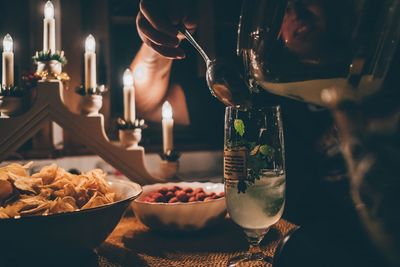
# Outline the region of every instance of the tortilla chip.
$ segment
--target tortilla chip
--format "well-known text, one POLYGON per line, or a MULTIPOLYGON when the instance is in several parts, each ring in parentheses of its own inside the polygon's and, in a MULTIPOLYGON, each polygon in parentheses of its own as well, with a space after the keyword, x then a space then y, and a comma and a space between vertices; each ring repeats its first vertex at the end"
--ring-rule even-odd
POLYGON ((63 212, 71 212, 80 209, 87 209, 114 202, 115 198, 115 194, 110 190, 106 180, 106 173, 99 169, 96 169, 80 175, 75 175, 68 172, 54 164, 43 167, 39 172, 29 176, 28 169, 33 163, 26 164, 28 165, 12 164, 0 168, 0 218, 8 218, 18 216, 44 215, 63 212))

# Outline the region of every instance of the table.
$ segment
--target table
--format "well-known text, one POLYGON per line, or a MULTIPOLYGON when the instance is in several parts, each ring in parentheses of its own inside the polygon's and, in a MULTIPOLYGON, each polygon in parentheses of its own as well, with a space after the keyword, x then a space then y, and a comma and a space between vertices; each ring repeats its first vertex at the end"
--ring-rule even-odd
MULTIPOLYGON (((221 223, 199 231, 190 233, 176 232, 167 233, 154 231, 145 226, 134 217, 130 209, 104 243, 94 252, 83 252, 79 254, 72 252, 60 257, 48 251, 41 253, 35 253, 34 258, 16 250, 14 255, 8 255, 0 252, 0 267, 33 267, 37 266, 44 267, 129 267, 173 267, 178 266, 203 267, 226 266, 228 259, 247 251, 248 247, 244 234, 241 228, 233 223, 230 219, 226 219, 221 223)), ((267 255, 272 256, 281 237, 296 226, 282 219, 272 227, 266 237, 261 244, 262 249, 267 255)), ((59 249, 56 243, 54 249, 59 249)), ((247 264, 242 266, 255 266, 247 264)))
MULTIPOLYGON (((196 266, 200 267, 219 266, 226 266, 228 259, 234 256, 245 252, 248 247, 244 234, 241 228, 228 219, 218 225, 193 233, 169 233, 152 231, 141 223, 133 215, 127 215, 121 221, 114 231, 102 245, 97 249, 98 261, 98 266, 102 267, 127 266, 149 266, 153 267, 180 266, 196 266)), ((294 227, 296 226, 282 219, 276 225, 272 227, 261 245, 264 252, 268 255, 273 256, 277 244, 281 237, 294 227)))

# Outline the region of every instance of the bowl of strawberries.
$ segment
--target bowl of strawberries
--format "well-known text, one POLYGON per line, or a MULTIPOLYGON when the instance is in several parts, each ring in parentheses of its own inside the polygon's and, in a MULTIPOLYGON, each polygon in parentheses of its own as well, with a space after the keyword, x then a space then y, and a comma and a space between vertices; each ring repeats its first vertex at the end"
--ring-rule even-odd
POLYGON ((224 191, 224 185, 221 183, 215 183, 207 182, 203 183, 197 182, 179 182, 175 183, 161 183, 143 186, 143 193, 139 198, 132 202, 132 207, 137 218, 144 224, 152 229, 194 231, 217 223, 224 219, 226 215, 226 209, 224 191))

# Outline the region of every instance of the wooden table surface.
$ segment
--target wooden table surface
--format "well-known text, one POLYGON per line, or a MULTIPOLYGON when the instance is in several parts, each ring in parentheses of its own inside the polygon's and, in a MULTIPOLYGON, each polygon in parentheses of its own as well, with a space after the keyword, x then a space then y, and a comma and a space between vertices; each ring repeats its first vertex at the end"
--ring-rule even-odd
MULTIPOLYGON (((189 233, 169 233, 152 231, 141 223, 134 216, 125 216, 113 232, 97 251, 99 258, 99 266, 164 266, 226 266, 228 259, 239 254, 246 252, 248 246, 243 232, 241 228, 228 219, 218 225, 197 232, 189 233)), ((282 236, 295 226, 284 220, 280 220, 277 224, 272 227, 262 243, 262 249, 269 256, 273 255, 277 244, 282 236)))
MULTIPOLYGON (((247 252, 248 245, 243 232, 241 228, 228 219, 218 224, 199 231, 190 233, 176 232, 167 233, 151 230, 140 222, 131 214, 126 214, 105 242, 94 252, 87 252, 78 255, 71 253, 61 258, 51 258, 51 253, 44 251, 42 255, 36 255, 37 261, 15 251, 16 256, 8 257, 0 254, 0 267, 7 267, 48 266, 57 267, 92 267, 159 267, 188 266, 195 267, 226 266, 228 260, 232 257, 247 252)), ((296 226, 282 219, 272 227, 262 242, 262 249, 266 255, 273 256, 276 246, 281 237, 296 226)), ((253 266, 248 264, 242 266, 253 266)))

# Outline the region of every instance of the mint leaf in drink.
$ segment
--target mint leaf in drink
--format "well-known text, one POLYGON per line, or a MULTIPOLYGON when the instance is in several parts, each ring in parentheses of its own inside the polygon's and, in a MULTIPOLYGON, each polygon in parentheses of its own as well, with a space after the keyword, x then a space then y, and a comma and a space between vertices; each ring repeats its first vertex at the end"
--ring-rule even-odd
POLYGON ((245 193, 247 188, 247 185, 245 181, 241 179, 240 181, 239 179, 238 188, 238 194, 243 193, 245 193))
POLYGON ((258 146, 255 146, 251 149, 250 154, 251 156, 255 156, 258 152, 260 148, 260 145, 256 145, 258 146))
POLYGON ((268 167, 268 164, 266 160, 262 155, 258 154, 259 155, 253 156, 250 155, 247 160, 248 168, 254 170, 257 174, 258 175, 260 171, 260 170, 264 169, 268 167))
POLYGON ((272 217, 273 216, 275 216, 281 209, 284 202, 284 197, 280 197, 275 199, 272 198, 268 199, 268 201, 266 203, 265 213, 272 217))
POLYGON ((245 127, 243 121, 240 119, 235 119, 234 122, 234 128, 239 135, 243 137, 245 131, 245 127))
POLYGON ((247 140, 247 138, 244 138, 245 128, 244 121, 240 119, 235 119, 233 123, 234 129, 240 137, 235 137, 234 139, 227 142, 226 146, 230 148, 242 148, 248 151, 246 162, 247 166, 247 177, 244 179, 239 181, 238 186, 238 193, 245 193, 248 186, 253 184, 261 177, 263 170, 271 167, 271 159, 273 158, 275 150, 270 146, 261 142, 261 140, 256 141, 252 140, 247 140))
POLYGON ((261 145, 259 149, 259 152, 265 156, 269 157, 273 157, 275 150, 270 146, 266 144, 262 145, 261 145))

